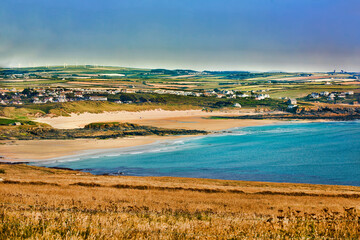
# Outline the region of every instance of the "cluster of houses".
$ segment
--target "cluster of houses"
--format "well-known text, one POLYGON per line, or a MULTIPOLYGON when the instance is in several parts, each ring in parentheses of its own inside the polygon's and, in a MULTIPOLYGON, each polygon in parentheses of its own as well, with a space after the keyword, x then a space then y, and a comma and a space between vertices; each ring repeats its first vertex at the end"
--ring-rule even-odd
POLYGON ((354 93, 353 91, 343 92, 330 92, 332 93, 325 91, 319 93, 315 92, 314 92, 308 95, 308 97, 312 99, 325 98, 329 101, 332 101, 336 99, 334 98, 343 98, 343 99, 347 97, 348 96, 354 95, 354 93))
POLYGON ((8 89, 0 89, 0 104, 5 105, 21 105, 27 103, 31 103, 38 104, 56 102, 66 102, 87 100, 96 101, 107 101, 107 97, 102 95, 115 94, 120 93, 120 90, 109 90, 77 89, 49 88, 41 88, 27 89, 19 91, 15 89, 8 89))
POLYGON ((144 91, 147 92, 152 92, 158 94, 169 94, 183 96, 191 96, 200 97, 201 95, 200 93, 188 91, 189 92, 185 91, 181 91, 169 90, 153 90, 155 91, 149 90, 144 91))
POLYGON ((219 91, 210 90, 203 92, 203 96, 215 96, 218 98, 225 98, 232 99, 241 98, 254 97, 256 101, 257 100, 262 100, 267 98, 271 98, 269 94, 256 94, 255 91, 251 91, 251 93, 244 93, 236 91, 230 90, 223 90, 219 91))
MULTIPOLYGON (((86 100, 95 101, 108 101, 108 95, 114 95, 120 93, 144 93, 169 94, 183 96, 190 96, 199 97, 203 96, 208 97, 226 98, 231 99, 252 97, 256 100, 262 100, 270 97, 269 94, 257 94, 253 91, 250 93, 243 93, 231 90, 207 90, 203 92, 184 91, 176 90, 164 90, 160 89, 156 90, 147 89, 141 90, 137 90, 132 87, 125 89, 92 89, 74 88, 66 89, 58 87, 54 88, 48 87, 50 88, 34 88, 21 90, 2 88, 0 88, 0 105, 21 105, 27 103, 42 104, 44 103, 82 101, 86 100)), ((132 103, 130 102, 126 102, 116 101, 116 103, 132 103)))

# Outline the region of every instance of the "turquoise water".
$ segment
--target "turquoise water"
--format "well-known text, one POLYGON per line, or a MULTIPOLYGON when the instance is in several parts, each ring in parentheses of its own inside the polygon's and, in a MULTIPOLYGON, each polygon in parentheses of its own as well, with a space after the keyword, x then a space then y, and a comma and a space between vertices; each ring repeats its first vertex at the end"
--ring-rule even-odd
POLYGON ((297 123, 233 129, 228 133, 191 138, 179 139, 172 141, 156 143, 144 146, 104 151, 90 151, 80 155, 54 159, 41 165, 45 166, 78 169, 96 174, 119 174, 138 176, 168 176, 225 179, 259 181, 328 184, 353 185, 360 186, 360 121, 353 121, 349 122, 297 123))

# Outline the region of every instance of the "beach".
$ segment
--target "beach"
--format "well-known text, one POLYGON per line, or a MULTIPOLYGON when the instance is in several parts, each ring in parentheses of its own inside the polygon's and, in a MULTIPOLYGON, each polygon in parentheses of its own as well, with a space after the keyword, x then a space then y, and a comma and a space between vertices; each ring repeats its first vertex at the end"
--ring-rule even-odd
MULTIPOLYGON (((113 121, 137 123, 138 124, 166 128, 173 128, 205 130, 211 132, 224 130, 236 127, 245 127, 272 124, 279 122, 278 120, 252 120, 230 119, 209 119, 206 117, 215 116, 219 116, 249 114, 255 114, 252 110, 245 110, 210 112, 206 112, 198 110, 178 111, 170 111, 156 110, 154 111, 132 112, 109 112, 97 114, 86 113, 82 114, 73 114, 69 117, 39 118, 36 121, 49 124, 53 127, 67 129, 82 127, 91 122, 109 122, 113 121)), ((0 151, 3 158, 2 161, 13 162, 43 161, 48 159, 78 154, 86 150, 105 149, 139 146, 156 142, 171 140, 182 137, 192 137, 188 135, 184 136, 140 136, 105 140, 93 139, 59 140, 8 140, 0 141, 0 151)))
MULTIPOLYGON (((204 119, 213 116, 237 116, 258 114, 252 109, 246 109, 219 111, 208 112, 200 110, 181 110, 173 111, 158 109, 159 110, 140 111, 136 112, 122 111, 95 113, 86 113, 78 114, 72 113, 70 117, 65 116, 57 117, 44 117, 35 119, 35 121, 48 124, 55 128, 64 129, 82 128, 87 124, 95 122, 126 122, 135 123, 143 125, 149 125, 157 127, 176 128, 206 130, 210 131, 217 130, 221 130, 238 126, 236 125, 245 126, 254 124, 253 120, 248 121, 240 120, 231 121, 225 120, 204 119)), ((273 113, 281 113, 279 112, 270 112, 273 113)))
POLYGON ((8 162, 14 162, 41 161, 53 158, 70 155, 74 155, 86 150, 91 150, 106 149, 137 146, 148 144, 158 141, 165 141, 181 137, 179 136, 136 136, 138 137, 99 140, 100 139, 86 139, 64 140, 27 140, 1 141, 6 144, 0 145, 0 151, 3 156, 5 156, 4 160, 8 162))

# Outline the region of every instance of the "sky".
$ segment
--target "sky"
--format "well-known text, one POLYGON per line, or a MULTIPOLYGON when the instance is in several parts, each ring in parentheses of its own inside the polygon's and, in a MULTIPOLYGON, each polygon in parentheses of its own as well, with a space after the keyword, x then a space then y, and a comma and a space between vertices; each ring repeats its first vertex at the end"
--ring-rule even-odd
POLYGON ((1 0, 0 15, 0 67, 15 67, 71 64, 91 64, 113 66, 152 68, 211 70, 288 71, 330 71, 335 70, 360 71, 360 0, 177 0, 14 0, 1 0))

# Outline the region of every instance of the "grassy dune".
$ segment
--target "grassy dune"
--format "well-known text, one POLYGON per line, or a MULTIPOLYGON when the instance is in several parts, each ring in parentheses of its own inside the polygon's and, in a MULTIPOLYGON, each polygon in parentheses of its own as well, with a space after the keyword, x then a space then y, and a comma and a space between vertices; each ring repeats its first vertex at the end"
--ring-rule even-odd
POLYGON ((87 173, 22 165, 0 165, 0 239, 24 238, 35 239, 110 239, 227 239, 260 238, 264 239, 275 238, 321 238, 358 239, 360 235, 360 216, 357 211, 360 201, 360 187, 269 183, 161 177, 95 176, 87 173))
POLYGON ((27 119, 32 117, 41 116, 48 114, 55 116, 70 116, 71 113, 82 113, 86 112, 93 113, 98 113, 116 111, 128 111, 132 112, 141 111, 161 109, 166 110, 182 110, 197 109, 201 109, 200 107, 188 105, 177 105, 155 104, 151 103, 145 104, 120 104, 109 102, 80 101, 78 102, 54 103, 40 104, 33 104, 25 105, 21 107, 0 107, 0 116, 9 118, 20 119, 27 119))

